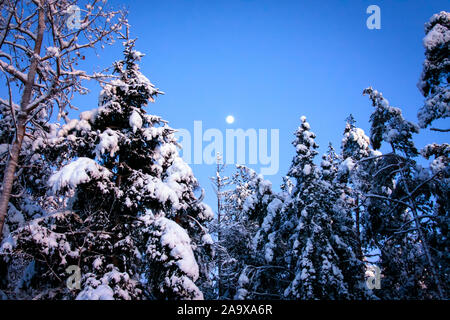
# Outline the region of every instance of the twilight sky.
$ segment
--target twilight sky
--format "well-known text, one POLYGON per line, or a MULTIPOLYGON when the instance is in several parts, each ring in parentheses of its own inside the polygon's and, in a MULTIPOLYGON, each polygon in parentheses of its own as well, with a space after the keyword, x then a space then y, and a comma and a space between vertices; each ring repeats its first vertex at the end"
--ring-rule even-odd
MULTIPOLYGON (((176 0, 148 1, 110 1, 111 6, 128 8, 132 37, 137 37, 136 49, 147 54, 141 64, 141 70, 155 85, 166 93, 147 108, 149 113, 160 115, 174 128, 185 128, 193 135, 194 121, 202 121, 203 131, 212 128, 222 131, 225 137, 225 129, 279 129, 279 173, 268 177, 277 189, 290 164, 294 152, 291 142, 300 117, 305 115, 317 137, 321 153, 325 151, 329 141, 339 150, 346 117, 351 113, 355 116, 358 125, 368 133, 368 120, 372 110, 368 97, 362 96, 362 90, 370 85, 382 92, 392 105, 401 108, 407 119, 416 122, 416 114, 424 99, 416 87, 424 58, 422 39, 424 35, 424 24, 433 14, 443 10, 450 11, 450 3, 444 0, 388 1, 304 1, 245 0, 237 1, 176 0), (369 30, 366 26, 366 8, 373 3, 381 8, 381 30, 369 30), (230 114, 235 117, 234 124, 228 124, 224 119, 230 114)), ((105 66, 121 58, 121 46, 119 41, 116 46, 98 52, 99 56, 87 56, 84 68, 91 71, 94 66, 105 66)), ((192 164, 192 169, 207 193, 206 201, 214 208, 214 197, 208 177, 214 174, 214 165, 192 164)), ((419 148, 429 143, 448 141, 448 134, 423 130, 415 140, 419 148)), ((99 86, 92 84, 92 94, 74 99, 81 111, 96 108, 99 86)), ((448 127, 449 120, 434 123, 439 127, 448 127)), ((78 112, 72 111, 69 117, 77 117, 78 112)))

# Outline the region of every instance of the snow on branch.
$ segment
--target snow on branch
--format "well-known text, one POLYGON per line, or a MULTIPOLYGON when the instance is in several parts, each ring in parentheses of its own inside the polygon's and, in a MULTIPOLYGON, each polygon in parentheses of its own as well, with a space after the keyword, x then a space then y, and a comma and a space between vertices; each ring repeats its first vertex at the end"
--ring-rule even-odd
POLYGON ((112 175, 112 173, 99 165, 93 160, 89 158, 82 157, 78 159, 65 166, 50 177, 49 182, 49 186, 51 186, 54 193, 56 193, 66 187, 74 188, 78 185, 82 183, 86 183, 93 179, 98 179, 107 178, 112 175))

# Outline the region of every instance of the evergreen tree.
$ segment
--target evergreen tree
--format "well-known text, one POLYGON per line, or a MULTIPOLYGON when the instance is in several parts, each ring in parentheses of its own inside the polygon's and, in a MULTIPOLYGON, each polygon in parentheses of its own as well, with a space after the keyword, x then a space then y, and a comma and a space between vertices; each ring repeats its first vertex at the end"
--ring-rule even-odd
MULTIPOLYGON (((280 270, 275 267, 275 271, 268 270, 273 267, 270 263, 275 253, 272 251, 273 245, 264 232, 268 231, 273 221, 269 219, 269 215, 273 213, 274 206, 278 204, 277 210, 281 209, 281 204, 276 195, 272 190, 271 183, 251 169, 242 165, 237 165, 235 173, 230 177, 223 176, 224 165, 218 165, 216 176, 212 178, 218 197, 218 206, 220 210, 221 220, 213 223, 220 231, 220 239, 215 245, 217 254, 221 258, 216 260, 219 265, 217 269, 219 279, 217 283, 220 290, 219 299, 261 299, 274 296, 274 285, 280 285, 277 281, 271 281, 269 286, 269 274, 279 274, 280 270)), ((269 237, 273 242, 273 237, 269 237)))
POLYGON ((419 189, 429 188, 430 192, 433 198, 432 210, 430 207, 430 219, 429 221, 430 227, 426 229, 428 231, 427 240, 431 248, 431 253, 436 263, 439 276, 443 285, 444 296, 448 297, 450 293, 450 286, 447 280, 450 274, 450 204, 448 200, 450 196, 450 145, 445 143, 443 144, 431 144, 426 146, 420 153, 427 159, 434 157, 426 174, 422 176, 418 182, 424 186, 419 189))
POLYGON ((217 200, 217 214, 215 219, 210 224, 209 229, 215 234, 217 238, 213 245, 215 255, 212 268, 213 272, 212 280, 215 280, 215 287, 213 283, 210 286, 211 291, 210 295, 212 299, 225 299, 229 298, 229 288, 233 286, 233 271, 231 270, 238 260, 234 259, 230 253, 228 248, 233 247, 234 243, 237 239, 228 239, 227 234, 229 227, 226 211, 227 206, 225 202, 230 191, 226 189, 231 182, 229 176, 223 176, 226 165, 222 163, 222 158, 221 154, 217 153, 216 158, 216 173, 214 177, 210 177, 213 185, 217 200))
MULTIPOLYGON (((374 297, 366 289, 364 282, 364 275, 366 267, 363 262, 364 258, 360 232, 360 220, 359 222, 360 207, 357 195, 355 200, 355 193, 345 181, 341 181, 340 176, 340 170, 342 167, 342 157, 337 154, 330 142, 326 155, 322 156, 321 171, 321 178, 324 184, 327 189, 328 197, 327 201, 333 204, 330 213, 332 217, 332 231, 335 235, 332 239, 333 245, 341 260, 340 267, 344 277, 344 281, 347 285, 351 299, 367 299, 374 297)), ((363 138, 364 133, 356 130, 359 134, 363 134, 358 138, 363 138)))
MULTIPOLYGON (((423 128, 430 126, 432 122, 438 119, 444 119, 450 117, 450 94, 449 85, 450 63, 448 52, 450 44, 450 13, 443 11, 432 16, 429 22, 425 24, 426 37, 422 40, 425 48, 425 59, 422 74, 418 86, 421 92, 426 99, 424 105, 418 112, 419 125, 423 128)), ((449 267, 450 256, 449 249, 449 231, 450 223, 448 198, 450 194, 449 187, 449 145, 445 143, 440 145, 433 143, 424 147, 421 151, 422 156, 428 159, 434 155, 434 159, 430 164, 428 172, 431 177, 421 183, 429 188, 435 200, 433 204, 433 217, 431 221, 433 232, 430 232, 428 242, 432 248, 431 254, 436 254, 435 260, 443 283, 447 283, 445 290, 447 298, 450 290, 446 280, 450 272, 449 267)), ((449 128, 440 129, 436 128, 430 128, 435 131, 448 132, 449 128)))
POLYGON ((357 259, 353 249, 356 243, 354 238, 348 243, 343 242, 350 239, 342 237, 343 233, 349 235, 354 234, 352 226, 352 219, 348 220, 349 216, 339 212, 337 200, 339 192, 334 192, 330 179, 334 180, 335 171, 333 165, 335 156, 330 152, 328 156, 332 162, 324 160, 322 173, 314 163, 314 158, 317 154, 318 146, 315 141, 315 135, 311 130, 306 118, 302 117, 302 122, 296 133, 296 138, 293 143, 297 151, 288 174, 296 180, 291 203, 287 209, 293 211, 291 215, 295 220, 295 229, 291 237, 290 264, 295 276, 285 291, 286 297, 297 299, 345 299, 361 297, 363 272, 362 265, 357 259), (354 292, 355 287, 360 292, 354 292))
POLYGON ((369 87, 364 90, 363 94, 369 96, 375 109, 370 118, 371 126, 371 131, 370 140, 374 149, 380 149, 382 141, 384 141, 392 147, 393 152, 400 151, 407 157, 415 157, 418 153, 412 141, 412 134, 419 132, 419 128, 415 124, 404 119, 401 110, 398 108, 390 106, 388 100, 383 97, 382 93, 369 87))
POLYGON ((347 119, 341 144, 341 155, 342 161, 339 166, 337 177, 338 182, 346 184, 345 192, 354 218, 356 231, 356 238, 359 243, 358 254, 360 259, 364 259, 364 251, 374 249, 373 235, 371 233, 371 229, 362 228, 365 220, 370 218, 367 211, 367 205, 372 199, 368 199, 364 196, 372 189, 373 179, 373 175, 375 172, 375 167, 382 155, 382 153, 371 148, 370 139, 361 128, 356 127, 354 118, 351 114, 347 119))
POLYGON ((137 63, 144 55, 134 49, 134 40, 125 39, 124 59, 113 64, 116 79, 104 85, 99 98, 99 108, 81 113, 80 120, 72 120, 64 126, 50 139, 42 139, 37 145, 56 166, 63 166, 48 180, 53 192, 67 198, 66 208, 42 219, 34 220, 25 227, 18 230, 14 238, 15 244, 9 250, 25 252, 35 260, 34 289, 40 291, 40 297, 91 299, 138 299, 147 298, 170 299, 202 299, 203 295, 195 282, 204 280, 210 270, 204 270, 212 242, 204 223, 212 218, 212 211, 195 193, 198 183, 188 165, 179 157, 174 132, 161 117, 147 114, 144 109, 145 105, 161 93, 140 71, 137 63), (82 276, 80 289, 68 290, 65 281, 68 276, 66 268, 72 265, 80 267, 82 276))
MULTIPOLYGON (((418 112, 419 125, 423 128, 428 127, 434 120, 448 118, 450 115, 450 91, 449 87, 450 71, 450 60, 449 56, 450 46, 450 13, 443 11, 432 16, 429 22, 425 24, 425 31, 426 35, 423 40, 423 44, 425 48, 425 60, 423 64, 423 70, 418 84, 418 88, 426 99, 424 105, 418 112)), ((447 127, 444 131, 449 131, 447 127)), ((439 128, 434 130, 441 131, 439 128)))
POLYGON ((282 210, 284 199, 282 195, 274 192, 272 189, 272 184, 261 175, 248 168, 241 166, 237 168, 242 172, 239 176, 243 177, 244 189, 249 190, 250 194, 246 197, 242 207, 242 212, 246 220, 251 223, 247 229, 250 237, 247 245, 250 255, 246 261, 238 280, 238 289, 235 296, 236 299, 278 299, 282 298, 284 287, 289 275, 285 263, 285 257, 286 247, 283 243, 282 233, 280 235, 280 224, 282 220, 282 210))
POLYGON ((369 95, 375 109, 371 117, 371 142, 375 149, 379 149, 383 141, 389 144, 392 148, 392 152, 379 158, 373 178, 372 188, 365 196, 371 200, 368 204, 366 229, 370 231, 381 252, 381 263, 384 276, 383 297, 392 299, 444 297, 443 280, 439 274, 435 256, 431 250, 429 242, 429 235, 438 232, 434 223, 435 219, 431 214, 432 203, 429 184, 430 180, 427 172, 412 159, 418 154, 412 139, 412 134, 418 132, 418 127, 402 118, 401 111, 397 108, 391 107, 383 95, 370 87, 362 92, 369 95))

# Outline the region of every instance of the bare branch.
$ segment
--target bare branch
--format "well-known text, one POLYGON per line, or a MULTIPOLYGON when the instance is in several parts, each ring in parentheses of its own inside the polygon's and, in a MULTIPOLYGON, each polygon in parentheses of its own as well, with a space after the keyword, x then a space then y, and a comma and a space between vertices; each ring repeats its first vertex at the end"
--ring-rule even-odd
POLYGON ((411 205, 403 201, 379 195, 373 194, 366 194, 363 196, 373 198, 377 198, 382 200, 391 201, 396 203, 401 204, 407 207, 411 207, 411 205))
POLYGON ((431 131, 444 132, 450 132, 450 129, 444 129, 434 128, 430 128, 431 131))
POLYGON ((3 33, 0 38, 0 48, 1 48, 5 40, 10 28, 9 28, 11 21, 12 18, 14 14, 14 10, 11 10, 11 11, 7 19, 6 26, 5 24, 5 29, 3 33))

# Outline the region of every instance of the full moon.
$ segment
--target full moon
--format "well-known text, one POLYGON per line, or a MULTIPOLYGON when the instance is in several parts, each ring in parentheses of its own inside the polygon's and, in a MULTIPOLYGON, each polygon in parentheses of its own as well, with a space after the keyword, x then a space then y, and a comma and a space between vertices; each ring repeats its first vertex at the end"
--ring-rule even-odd
POLYGON ((226 118, 226 122, 229 124, 230 124, 234 123, 234 119, 235 120, 233 116, 232 115, 228 115, 226 118))

